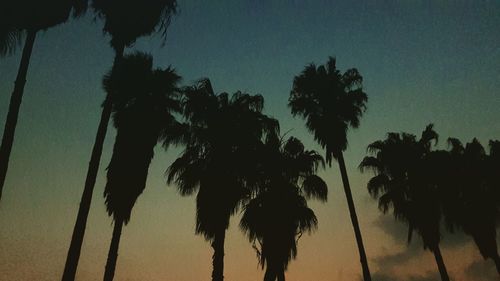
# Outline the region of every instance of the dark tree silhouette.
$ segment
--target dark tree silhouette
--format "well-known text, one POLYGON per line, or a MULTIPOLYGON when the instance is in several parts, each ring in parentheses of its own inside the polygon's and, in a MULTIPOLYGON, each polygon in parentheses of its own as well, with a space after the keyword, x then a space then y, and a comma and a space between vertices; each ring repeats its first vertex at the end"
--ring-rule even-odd
POLYGON ((342 74, 336 67, 336 62, 335 58, 330 57, 327 63, 318 67, 313 64, 306 66, 302 73, 294 78, 293 85, 289 100, 289 106, 294 116, 299 115, 306 120, 306 126, 313 135, 315 140, 326 150, 326 162, 331 166, 332 158, 338 161, 349 210, 359 251, 364 281, 372 281, 353 199, 343 156, 343 152, 347 147, 347 132, 350 127, 357 128, 363 113, 366 108, 367 96, 362 87, 362 77, 356 68, 350 69, 342 74))
POLYGON ((153 154, 153 149, 158 142, 170 139, 169 130, 177 126, 173 113, 180 112, 180 100, 176 85, 181 78, 172 69, 168 68, 164 70, 152 68, 152 57, 141 53, 137 53, 123 58, 105 78, 103 83, 106 90, 111 93, 119 95, 113 104, 113 123, 117 130, 113 153, 110 163, 107 169, 107 181, 104 193, 108 214, 114 218, 114 229, 105 270, 104 280, 108 281, 113 279, 122 227, 129 222, 133 206, 145 187, 148 170, 153 154))
POLYGON ((253 172, 251 168, 253 153, 263 137, 277 131, 277 121, 262 114, 263 98, 259 95, 253 95, 237 92, 230 97, 225 93, 215 95, 209 80, 205 79, 200 81, 197 85, 185 88, 184 93, 183 110, 187 123, 185 127, 183 142, 187 145, 180 157, 174 161, 167 171, 167 182, 176 184, 180 193, 184 196, 193 194, 198 191, 196 199, 196 234, 201 234, 211 245, 214 251, 213 262, 212 281, 223 281, 224 249, 225 233, 229 226, 229 219, 238 209, 243 199, 247 198, 252 180, 251 176, 253 172))
POLYGON ((262 268, 266 267, 264 281, 285 281, 285 271, 290 261, 297 257, 297 243, 303 232, 310 232, 317 227, 317 219, 313 211, 307 206, 307 199, 314 198, 323 201, 327 201, 327 185, 316 173, 319 166, 324 164, 323 158, 314 151, 305 150, 303 145, 298 139, 291 137, 285 143, 276 138, 269 139, 259 154, 261 162, 257 170, 260 170, 260 185, 256 195, 244 208, 244 212, 240 224, 241 229, 245 232, 256 250, 262 268), (256 242, 260 244, 260 248, 256 246, 256 242))
MULTIPOLYGON (((167 29, 170 23, 171 18, 177 11, 177 4, 176 0, 92 0, 92 5, 94 10, 98 17, 104 20, 104 26, 103 31, 111 36, 111 45, 115 51, 114 65, 117 65, 123 54, 125 47, 132 46, 137 38, 157 32, 161 32, 165 39, 167 29)), ((113 105, 113 99, 117 95, 109 91, 102 106, 102 111, 89 164, 84 187, 68 253, 62 280, 65 281, 73 281, 75 277, 86 227, 87 218, 90 208, 92 196, 100 163, 101 154, 113 105)))
POLYGON ((472 237, 484 259, 491 258, 494 262, 500 275, 500 258, 498 252, 496 229, 500 215, 499 205, 500 185, 500 162, 498 156, 500 146, 498 141, 490 141, 490 154, 486 154, 484 147, 475 139, 463 146, 459 139, 452 138, 448 139, 451 149, 446 153, 440 152, 442 156, 436 163, 436 168, 441 170, 442 177, 438 179, 438 184, 441 190, 443 204, 447 226, 452 232, 456 229, 460 229, 472 237))
POLYGON ((368 151, 374 155, 365 157, 360 165, 361 170, 370 169, 374 171, 376 175, 369 180, 367 187, 372 196, 379 199, 379 208, 385 213, 392 209, 395 219, 408 224, 408 244, 411 240, 414 230, 422 237, 424 249, 428 249, 434 254, 442 281, 450 281, 447 272, 439 247, 441 237, 440 230, 440 223, 442 214, 439 193, 435 184, 430 181, 428 161, 428 156, 431 152, 432 141, 438 142, 438 135, 429 124, 418 141, 414 135, 403 133, 389 133, 385 140, 374 142, 368 146, 368 151))
POLYGON ((3 0, 0 4, 0 57, 11 54, 18 48, 22 41, 22 37, 26 36, 21 59, 13 91, 11 97, 0 150, 0 200, 8 168, 10 155, 14 139, 16 127, 30 60, 36 36, 39 31, 43 31, 55 26, 66 22, 72 13, 75 17, 85 12, 87 4, 87 0, 47 0, 43 1, 35 0, 3 0))

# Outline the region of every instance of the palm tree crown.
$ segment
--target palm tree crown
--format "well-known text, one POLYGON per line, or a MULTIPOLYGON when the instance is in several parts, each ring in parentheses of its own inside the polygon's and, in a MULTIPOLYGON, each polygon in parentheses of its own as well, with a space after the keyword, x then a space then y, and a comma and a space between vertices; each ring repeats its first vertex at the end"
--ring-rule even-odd
POLYGON ((424 247, 432 249, 436 247, 440 240, 439 226, 441 214, 437 191, 426 179, 425 168, 425 158, 430 152, 430 147, 433 140, 437 141, 438 136, 433 129, 433 125, 429 125, 422 134, 422 138, 418 141, 415 136, 407 133, 389 133, 386 139, 382 141, 376 141, 368 146, 368 151, 375 155, 365 157, 360 165, 361 170, 372 169, 376 174, 368 183, 367 187, 372 196, 379 199, 379 206, 384 213, 392 209, 395 218, 408 224, 409 228, 408 241, 410 243, 412 231, 417 231, 423 238, 424 247))
POLYGON ((448 142, 451 147, 446 156, 440 163, 441 170, 445 171, 439 183, 442 195, 443 207, 447 224, 450 230, 461 229, 467 234, 471 235, 481 254, 485 258, 491 258, 495 263, 500 274, 500 258, 496 238, 497 219, 500 215, 499 200, 499 164, 497 152, 498 146, 498 141, 490 141, 490 150, 488 155, 479 141, 475 138, 464 146, 458 139, 450 138, 448 142))
POLYGON ((314 64, 308 65, 299 76, 294 77, 293 88, 290 95, 289 105, 294 116, 299 115, 306 119, 306 125, 309 131, 313 133, 315 139, 322 147, 326 149, 326 159, 327 163, 331 164, 332 157, 337 159, 340 153, 346 149, 347 145, 347 131, 349 127, 356 128, 359 126, 362 115, 366 108, 367 96, 362 87, 362 77, 355 68, 349 69, 343 73, 338 70, 336 66, 336 59, 330 57, 327 63, 318 67, 314 64))
POLYGON ((314 151, 305 150, 303 145, 298 139, 291 137, 285 143, 276 138, 268 139, 261 151, 260 180, 260 186, 255 196, 245 207, 240 226, 258 251, 260 264, 267 267, 264 280, 284 280, 284 273, 290 261, 296 257, 298 237, 304 232, 310 232, 317 227, 317 219, 314 213, 307 205, 307 199, 315 198, 325 202, 327 198, 327 185, 316 173, 319 166, 324 165, 323 158, 314 151), (260 250, 255 246, 255 242, 259 242, 260 250))
POLYGON ((21 44, 21 39, 26 31, 35 31, 45 30, 59 24, 66 22, 72 13, 76 17, 81 15, 86 11, 88 0, 47 0, 43 1, 35 0, 23 0, 9 1, 5 0, 0 3, 0 56, 11 54, 21 44))
POLYGON ((183 129, 178 130, 183 136, 181 140, 185 143, 186 147, 182 154, 167 170, 168 183, 176 183, 181 195, 190 195, 198 191, 196 199, 196 233, 201 234, 211 243, 214 250, 213 262, 214 270, 212 274, 213 280, 222 280, 224 234, 229 225, 230 216, 236 212, 242 201, 248 194, 254 178, 252 167, 254 153, 261 139, 276 132, 278 128, 277 121, 262 114, 263 104, 263 98, 259 95, 253 95, 237 92, 230 97, 225 93, 215 95, 209 80, 205 79, 200 81, 197 85, 185 88, 184 92, 185 96, 183 103, 183 114, 187 121, 183 129))
POLYGON ((111 35, 111 44, 115 50, 119 49, 123 46, 129 46, 133 44, 138 37, 149 35, 156 32, 162 32, 163 36, 166 36, 166 32, 171 20, 172 16, 176 14, 178 10, 176 0, 92 0, 92 6, 99 17, 105 20, 103 31, 111 35))
POLYGON ((436 185, 432 180, 432 165, 429 164, 432 142, 439 140, 432 124, 427 126, 419 140, 413 135, 405 133, 389 133, 385 140, 374 142, 368 146, 368 151, 374 155, 365 157, 360 165, 361 170, 370 169, 374 171, 376 175, 369 181, 367 187, 372 196, 379 199, 379 207, 385 213, 391 209, 395 218, 407 224, 409 228, 408 235, 408 244, 411 240, 414 230, 422 237, 424 247, 434 253, 442 280, 449 280, 439 247, 441 237, 440 230, 440 224, 442 215, 439 191, 436 185))
POLYGON ((113 122, 117 132, 111 160, 107 170, 107 181, 104 192, 106 206, 108 213, 114 220, 114 229, 105 269, 104 280, 109 281, 113 280, 118 254, 119 243, 123 225, 129 222, 133 206, 145 187, 149 166, 154 154, 153 150, 158 141, 169 139, 169 129, 176 127, 177 123, 173 114, 180 111, 179 95, 177 89, 177 84, 181 78, 170 68, 153 70, 151 56, 140 53, 135 53, 115 62, 111 71, 104 79, 103 83, 111 98, 116 98, 113 102, 113 122))
POLYGON ((145 186, 148 167, 153 156, 153 148, 157 142, 168 138, 169 128, 173 128, 177 124, 173 114, 180 111, 180 103, 176 85, 181 78, 170 68, 164 70, 152 68, 152 57, 141 53, 135 53, 124 58, 103 80, 105 90, 111 93, 119 93, 113 99, 113 123, 117 130, 117 134, 111 161, 108 167, 107 182, 105 190, 106 204, 109 214, 124 221, 128 222, 132 208, 137 198, 142 192, 145 186))
POLYGON ((299 115, 306 120, 306 126, 313 135, 315 140, 325 149, 327 163, 331 166, 332 158, 338 162, 350 215, 360 257, 364 281, 371 281, 371 276, 365 250, 360 227, 358 221, 344 158, 342 153, 347 147, 347 132, 350 127, 358 128, 361 117, 366 108, 367 96, 362 87, 362 77, 357 70, 353 68, 341 73, 336 66, 336 59, 330 57, 326 64, 318 67, 313 64, 306 66, 302 73, 294 78, 293 85, 288 104, 294 116, 299 115))
POLYGON ((185 97, 183 104, 184 115, 189 123, 189 129, 183 133, 186 144, 186 148, 183 153, 169 168, 167 172, 169 184, 175 181, 182 195, 191 195, 199 189, 197 200, 198 204, 197 223, 196 232, 205 235, 207 239, 213 238, 214 229, 220 227, 212 222, 223 220, 222 227, 227 229, 229 216, 233 213, 244 192, 241 188, 245 185, 244 181, 248 179, 244 174, 249 174, 248 168, 249 164, 248 160, 258 143, 265 135, 273 133, 277 128, 277 122, 261 113, 263 106, 263 100, 261 96, 254 96, 238 92, 229 97, 227 93, 214 94, 209 80, 201 80, 196 86, 186 87, 184 91, 185 97), (215 205, 205 209, 204 203, 215 205), (218 214, 217 209, 226 214, 218 214))
MULTIPOLYGON (((97 16, 105 21, 103 31, 111 35, 111 45, 115 52, 114 66, 119 65, 124 52, 125 47, 132 45, 138 37, 151 34, 157 31, 161 31, 165 35, 172 15, 176 13, 177 7, 175 0, 148 0, 140 1, 124 0, 120 1, 116 0, 92 0, 92 6, 97 16)), ((86 223, 90 207, 94 187, 100 163, 100 159, 113 106, 113 99, 117 99, 117 93, 113 91, 113 88, 108 88, 108 94, 102 106, 102 112, 87 172, 84 188, 67 258, 63 277, 63 281, 72 281, 75 277, 81 248, 85 231, 86 223)))

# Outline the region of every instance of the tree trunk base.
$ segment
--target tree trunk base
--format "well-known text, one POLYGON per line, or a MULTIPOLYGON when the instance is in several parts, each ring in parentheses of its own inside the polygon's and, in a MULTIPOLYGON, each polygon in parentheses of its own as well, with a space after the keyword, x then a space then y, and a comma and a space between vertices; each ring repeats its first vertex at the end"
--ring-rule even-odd
POLYGON ((450 281, 447 271, 439 246, 437 246, 433 251, 438 268, 441 278, 442 281, 450 281))
POLYGON ((118 255, 119 244, 123 225, 123 221, 117 221, 115 220, 114 228, 111 243, 108 254, 107 262, 105 268, 105 272, 104 276, 103 281, 112 281, 114 277, 115 271, 118 255))

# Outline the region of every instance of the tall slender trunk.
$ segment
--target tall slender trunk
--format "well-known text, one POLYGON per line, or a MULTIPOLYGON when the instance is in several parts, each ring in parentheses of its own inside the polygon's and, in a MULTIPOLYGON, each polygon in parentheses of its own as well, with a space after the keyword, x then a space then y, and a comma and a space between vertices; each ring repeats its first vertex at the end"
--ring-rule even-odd
MULTIPOLYGON (((86 228, 87 220, 91 204, 92 196, 100 163, 103 146, 107 131, 108 124, 110 119, 112 108, 112 100, 108 95, 104 102, 100 120, 89 164, 84 187, 75 224, 63 274, 62 281, 71 281, 75 280, 76 273, 86 228)), ((124 46, 116 52, 113 67, 123 56, 124 46)))
POLYGON ((367 259, 363 243, 362 237, 353 199, 346 169, 345 163, 342 152, 338 152, 338 161, 344 188, 348 205, 350 216, 354 231, 356 239, 362 267, 364 281, 371 281, 371 277, 370 273, 367 259))
POLYGON ((223 281, 224 277, 223 275, 224 263, 224 251, 225 233, 225 229, 223 229, 218 231, 218 232, 215 236, 211 246, 214 250, 212 265, 213 263, 212 280, 213 281, 223 281))
POLYGON ((446 267, 443 260, 439 246, 436 246, 433 250, 433 251, 438 268, 441 278, 442 281, 448 281, 450 280, 447 272, 446 267))
POLYGON ((30 59, 37 32, 36 30, 28 30, 22 53, 20 64, 13 91, 11 97, 3 134, 2 141, 0 148, 0 199, 1 199, 3 187, 4 185, 8 168, 10 155, 12 148, 19 111, 22 100, 30 59))
POLYGON ((276 279, 276 269, 275 271, 274 266, 270 265, 269 263, 269 261, 266 266, 266 271, 264 277, 264 281, 275 281, 276 279))
POLYGON ((105 268, 105 272, 104 276, 103 281, 113 281, 116 266, 118 255, 119 244, 123 225, 123 221, 119 220, 115 220, 113 233, 111 243, 108 254, 107 262, 105 268))
POLYGON ((280 266, 277 272, 277 281, 285 281, 284 267, 282 266, 280 266))

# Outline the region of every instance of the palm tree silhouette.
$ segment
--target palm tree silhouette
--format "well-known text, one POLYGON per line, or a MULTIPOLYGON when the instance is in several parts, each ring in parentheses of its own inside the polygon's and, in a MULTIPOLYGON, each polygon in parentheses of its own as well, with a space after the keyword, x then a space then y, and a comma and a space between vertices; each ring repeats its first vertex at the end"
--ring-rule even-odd
POLYGON ((318 67, 313 64, 306 66, 302 73, 294 78, 293 85, 289 100, 289 106, 293 115, 298 115, 305 119, 308 130, 314 135, 314 139, 326 150, 326 162, 331 166, 332 158, 338 161, 349 210, 352 223, 358 247, 363 273, 364 281, 370 281, 371 277, 352 195, 347 174, 343 153, 347 146, 347 132, 350 127, 357 128, 363 113, 366 108, 367 96, 362 87, 362 77, 356 69, 350 69, 342 74, 336 67, 336 59, 330 57, 327 63, 318 67))
POLYGON ((11 97, 0 150, 0 200, 5 181, 9 163, 10 154, 12 149, 19 112, 24 90, 30 60, 36 36, 39 31, 45 30, 66 22, 72 13, 76 17, 84 13, 87 5, 87 0, 49 0, 45 1, 33 0, 23 0, 9 1, 5 0, 0 3, 0 57, 12 54, 20 44, 25 34, 26 36, 21 59, 13 91, 11 97))
POLYGON ((499 178, 498 173, 500 167, 498 155, 498 141, 490 141, 490 154, 486 154, 484 147, 475 138, 464 146, 458 139, 450 138, 448 141, 451 148, 448 154, 448 158, 438 164, 448 170, 439 185, 442 190, 445 216, 449 230, 454 231, 457 227, 472 237, 484 259, 491 258, 495 263, 497 270, 500 275, 500 258, 496 238, 497 219, 500 215, 498 207, 499 178))
POLYGON ((122 227, 129 222, 132 209, 138 197, 144 190, 149 167, 153 154, 153 149, 158 142, 168 139, 169 129, 176 126, 176 121, 173 114, 180 111, 180 103, 179 96, 176 86, 180 78, 172 69, 168 68, 164 70, 152 70, 152 57, 141 52, 124 57, 104 79, 103 85, 108 92, 119 96, 113 104, 113 123, 117 131, 112 157, 107 170, 107 181, 104 193, 108 214, 114 218, 114 229, 105 270, 104 280, 108 281, 113 279, 122 227))
MULTIPOLYGON (((118 65, 118 61, 122 58, 125 47, 133 45, 136 39, 142 36, 150 35, 155 32, 161 32, 165 38, 167 29, 170 23, 171 18, 177 11, 177 0, 92 0, 92 5, 97 16, 105 21, 103 31, 111 36, 111 45, 115 51, 114 65, 118 65)), ((75 277, 86 227, 87 218, 90 208, 92 196, 100 163, 101 154, 113 105, 113 100, 112 96, 117 97, 109 91, 102 105, 102 111, 89 164, 84 187, 68 253, 62 279, 64 281, 73 281, 75 277)))
POLYGON ((408 224, 409 229, 408 236, 408 243, 410 243, 414 230, 420 235, 423 241, 424 249, 428 249, 434 254, 442 281, 450 281, 447 272, 439 247, 440 239, 441 204, 437 187, 429 179, 430 168, 427 157, 431 151, 432 141, 437 142, 438 136, 432 124, 427 126, 419 140, 413 135, 405 133, 389 133, 386 139, 374 142, 368 146, 368 151, 375 156, 366 156, 360 164, 360 170, 370 169, 374 171, 376 175, 370 179, 367 185, 369 191, 372 196, 379 199, 379 208, 385 213, 392 209, 395 219, 408 224))
POLYGON ((243 199, 248 196, 250 185, 255 181, 251 178, 254 153, 261 139, 277 130, 277 121, 262 114, 263 98, 259 95, 253 95, 237 92, 230 97, 225 93, 215 95, 208 79, 204 79, 195 85, 184 89, 183 113, 188 123, 185 127, 184 140, 186 146, 180 157, 174 161, 167 171, 167 182, 176 184, 181 195, 186 196, 197 192, 196 203, 196 234, 202 234, 206 240, 210 242, 214 252, 212 259, 213 268, 212 275, 212 281, 223 281, 225 231, 229 228, 229 219, 238 209, 243 199))
POLYGON ((285 143, 276 138, 269 139, 261 151, 260 175, 261 183, 255 197, 244 207, 244 212, 240 224, 241 229, 245 232, 257 251, 260 263, 262 267, 266 266, 264 281, 285 281, 285 271, 291 259, 295 259, 297 255, 297 243, 303 232, 310 232, 316 228, 318 221, 313 211, 307 206, 307 199, 314 198, 323 201, 327 201, 327 185, 316 173, 319 166, 324 164, 323 158, 314 151, 305 150, 303 145, 298 139, 291 137, 285 143), (259 242, 260 250, 254 243, 259 242))

